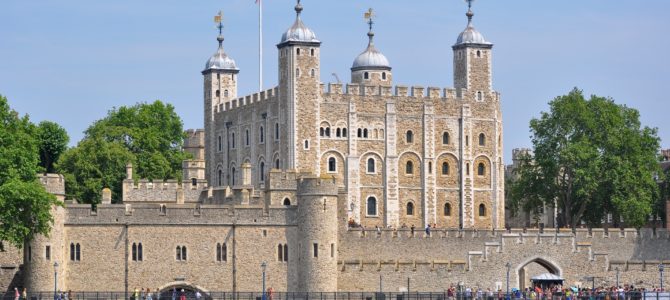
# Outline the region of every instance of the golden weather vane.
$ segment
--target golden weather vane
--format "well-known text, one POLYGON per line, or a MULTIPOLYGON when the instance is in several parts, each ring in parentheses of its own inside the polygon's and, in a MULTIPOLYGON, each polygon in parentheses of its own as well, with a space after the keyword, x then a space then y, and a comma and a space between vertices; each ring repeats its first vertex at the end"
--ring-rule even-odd
POLYGON ((220 36, 222 34, 223 24, 223 12, 221 11, 219 11, 217 15, 214 16, 214 21, 217 25, 218 30, 219 28, 219 32, 220 36))
POLYGON ((371 31, 372 29, 372 25, 374 24, 373 19, 375 16, 374 12, 372 8, 368 8, 370 9, 366 12, 365 11, 364 17, 369 25, 370 29, 371 31))

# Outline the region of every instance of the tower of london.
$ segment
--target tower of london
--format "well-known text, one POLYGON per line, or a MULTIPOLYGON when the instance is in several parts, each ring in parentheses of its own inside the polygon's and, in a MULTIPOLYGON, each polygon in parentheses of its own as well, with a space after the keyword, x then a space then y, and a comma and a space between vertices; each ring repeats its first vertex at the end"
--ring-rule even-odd
POLYGON ((414 291, 441 292, 455 284, 502 290, 508 264, 511 287, 528 288, 531 276, 549 272, 576 286, 588 275, 611 279, 621 269, 621 281, 651 283, 658 276, 652 265, 670 259, 667 249, 670 238, 666 230, 606 229, 551 230, 505 228, 502 97, 493 89, 492 72, 493 45, 475 28, 473 10, 467 10, 464 31, 453 33, 453 87, 445 88, 401 85, 393 82, 393 63, 381 52, 385 45, 377 45, 370 21, 367 45, 361 45, 363 52, 353 59, 349 84, 322 82, 321 52, 335 50, 322 46, 317 34, 307 26, 309 13, 298 0, 294 22, 281 36, 277 45, 278 86, 250 95, 238 96, 238 81, 247 80, 224 46, 234 43, 217 36, 218 48, 206 63, 203 73, 204 129, 188 130, 184 149, 194 157, 183 162, 183 181, 154 182, 134 177, 133 165, 128 164, 121 203, 112 203, 109 189, 102 190, 102 203, 92 206, 65 199, 63 176, 52 173, 39 177, 45 187, 66 204, 53 209, 54 221, 51 235, 34 238, 23 249, 9 248, 0 254, 0 290, 23 286, 34 292, 59 290, 124 292, 141 286, 168 292, 176 287, 204 292, 257 292, 261 290, 261 263, 266 266, 267 286, 276 291, 313 292, 414 291), (57 277, 53 266, 57 261, 59 267, 57 277))

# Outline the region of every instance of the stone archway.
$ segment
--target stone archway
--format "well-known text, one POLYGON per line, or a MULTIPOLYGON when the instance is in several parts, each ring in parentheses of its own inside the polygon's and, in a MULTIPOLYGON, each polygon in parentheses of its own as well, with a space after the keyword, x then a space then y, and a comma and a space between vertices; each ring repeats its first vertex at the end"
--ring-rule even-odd
POLYGON ((546 258, 537 256, 530 258, 519 264, 516 269, 518 281, 518 287, 522 290, 530 286, 529 281, 531 277, 538 274, 530 274, 529 270, 530 271, 538 271, 529 269, 534 266, 539 266, 539 269, 542 269, 549 273, 557 275, 562 277, 562 270, 557 264, 546 258))
POLYGON ((195 294, 198 290, 201 294, 203 299, 210 299, 208 291, 201 288, 188 282, 182 281, 168 283, 159 288, 160 292, 159 299, 164 300, 162 299, 168 300, 173 299, 173 293, 175 299, 179 299, 183 289, 183 291, 186 295, 187 299, 195 299, 195 294))

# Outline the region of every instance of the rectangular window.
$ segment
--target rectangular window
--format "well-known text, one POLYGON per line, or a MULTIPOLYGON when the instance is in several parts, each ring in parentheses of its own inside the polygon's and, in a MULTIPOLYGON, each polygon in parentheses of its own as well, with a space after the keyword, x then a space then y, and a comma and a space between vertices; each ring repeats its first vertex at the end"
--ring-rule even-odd
POLYGON ((331 243, 331 250, 330 248, 331 252, 331 258, 334 258, 335 251, 335 247, 334 243, 331 243))
POLYGON ((28 248, 28 254, 27 252, 28 260, 29 261, 33 260, 32 259, 32 249, 30 245, 28 248))
POLYGON ((46 260, 51 260, 51 248, 50 246, 46 246, 45 252, 45 256, 46 260))
POLYGON ((318 256, 318 243, 313 243, 313 255, 316 259, 318 256))

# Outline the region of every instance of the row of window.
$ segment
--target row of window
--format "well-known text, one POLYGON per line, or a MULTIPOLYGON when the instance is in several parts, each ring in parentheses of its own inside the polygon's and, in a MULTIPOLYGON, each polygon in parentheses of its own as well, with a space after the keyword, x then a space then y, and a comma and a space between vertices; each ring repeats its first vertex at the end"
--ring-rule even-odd
MULTIPOLYGON (((366 80, 370 79, 370 75, 369 72, 364 72, 364 75, 363 76, 365 80, 366 80)), ((381 75, 381 79, 383 80, 387 80, 387 74, 386 72, 382 72, 381 75)))
MULTIPOLYGON (((334 157, 330 157, 328 160, 328 172, 332 173, 337 172, 337 159, 334 157)), ((366 172, 371 174, 376 173, 376 163, 374 158, 368 158, 366 172)), ((406 161, 405 175, 413 175, 415 171, 414 170, 414 161, 406 161)), ((484 163, 478 163, 477 174, 479 176, 485 176, 486 171, 486 167, 484 163)), ((441 171, 442 175, 450 175, 450 166, 448 162, 443 162, 441 171)), ((469 162, 466 166, 466 175, 469 175, 469 162)), ((432 173, 432 163, 429 163, 429 173, 432 173)))
MULTIPOLYGON (((366 205, 366 216, 378 216, 377 200, 375 196, 371 196, 367 198, 366 205)), ((406 216, 413 216, 415 213, 415 207, 414 202, 410 201, 406 205, 405 210, 406 216)), ((450 203, 446 203, 443 207, 443 216, 452 216, 452 208, 450 203)), ((478 208, 478 216, 483 217, 487 216, 487 209, 485 204, 480 204, 478 208)))
MULTIPOLYGON (((236 144, 235 131, 230 132, 230 137, 228 141, 228 149, 236 149, 236 144)), ((265 143, 265 131, 263 126, 259 126, 259 143, 265 143)), ((275 131, 274 138, 275 141, 279 141, 280 137, 280 126, 277 122, 274 127, 275 131)), ((218 152, 223 151, 223 136, 219 135, 217 138, 217 146, 218 152)), ((250 133, 248 129, 245 132, 245 146, 250 146, 250 133)))
MULTIPOLYGON (((345 137, 347 137, 347 129, 345 128, 338 128, 334 129, 334 136, 338 138, 345 137)), ((331 137, 331 128, 329 127, 321 127, 319 133, 320 137, 331 137)))

